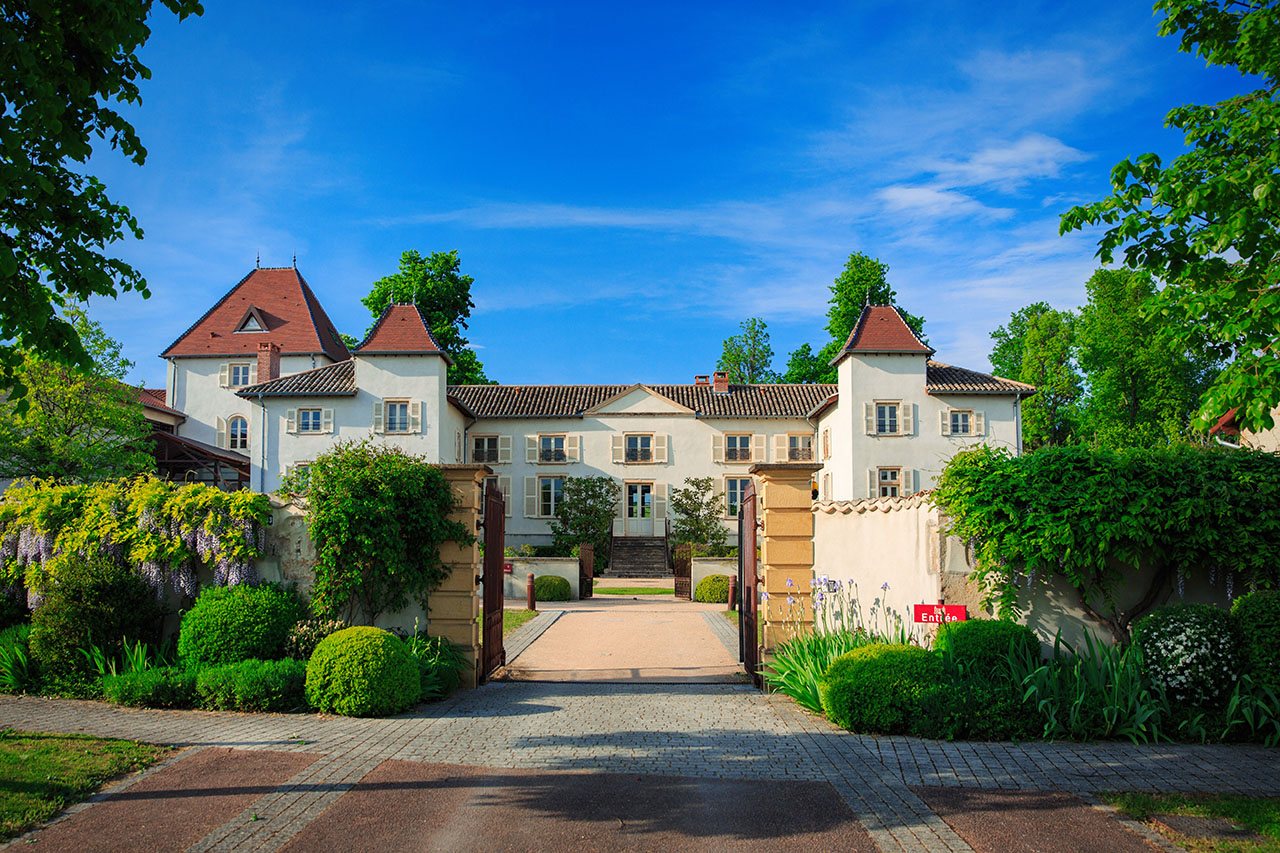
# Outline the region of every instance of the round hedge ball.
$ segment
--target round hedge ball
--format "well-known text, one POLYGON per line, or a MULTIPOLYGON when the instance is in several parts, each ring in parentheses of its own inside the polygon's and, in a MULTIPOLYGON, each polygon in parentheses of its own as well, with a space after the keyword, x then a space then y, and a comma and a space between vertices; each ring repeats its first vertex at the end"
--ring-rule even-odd
POLYGON ((328 636, 318 644, 306 667, 305 695, 308 704, 321 712, 352 716, 384 716, 399 713, 417 702, 420 691, 419 669, 414 659, 402 641, 389 632, 375 627, 358 626, 342 630, 328 636))
POLYGON ((1011 652, 1019 657, 1039 658, 1040 642, 1033 630, 1024 625, 1007 621, 984 619, 944 623, 939 626, 933 648, 946 659, 948 655, 971 671, 1000 671, 1008 665, 1008 657, 1011 652))
POLYGON ((201 592, 191 609, 182 616, 178 645, 179 658, 188 666, 223 665, 251 659, 274 660, 285 657, 287 639, 294 625, 305 616, 305 607, 293 592, 270 584, 257 585, 239 584, 231 587, 210 587, 201 592))
POLYGON ((730 582, 730 576, 726 575, 713 574, 705 577, 699 582, 694 592, 694 601, 703 603, 724 604, 728 602, 730 582))
POLYGON ((941 659, 935 654, 916 646, 891 644, 873 644, 850 651, 835 660, 818 683, 823 711, 831 721, 854 732, 892 734, 907 733, 915 714, 919 713, 922 696, 940 682, 944 673, 941 659))
POLYGON ((568 580, 562 577, 553 575, 536 576, 534 582, 535 600, 540 601, 571 601, 571 588, 568 580))

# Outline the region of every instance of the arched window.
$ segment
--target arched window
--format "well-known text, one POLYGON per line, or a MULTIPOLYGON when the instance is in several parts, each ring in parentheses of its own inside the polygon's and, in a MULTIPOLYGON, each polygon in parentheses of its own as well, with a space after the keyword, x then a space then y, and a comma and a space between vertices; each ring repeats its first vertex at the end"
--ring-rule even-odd
POLYGON ((228 423, 228 445, 229 449, 238 450, 243 450, 248 449, 248 424, 246 419, 241 416, 233 416, 228 423))

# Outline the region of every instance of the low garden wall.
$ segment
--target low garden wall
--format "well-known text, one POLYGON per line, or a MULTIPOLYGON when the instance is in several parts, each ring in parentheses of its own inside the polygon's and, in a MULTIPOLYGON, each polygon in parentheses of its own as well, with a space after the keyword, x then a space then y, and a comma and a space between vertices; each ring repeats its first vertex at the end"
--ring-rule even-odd
POLYGON ((737 576, 737 558, 705 558, 699 557, 692 560, 691 571, 691 591, 696 590, 699 583, 709 575, 724 575, 733 577, 737 576))
POLYGON ((525 600, 527 596, 527 577, 530 572, 536 577, 551 575, 561 577, 568 581, 572 600, 580 600, 578 558, 534 557, 516 557, 505 560, 513 566, 513 572, 504 576, 504 598, 525 600))

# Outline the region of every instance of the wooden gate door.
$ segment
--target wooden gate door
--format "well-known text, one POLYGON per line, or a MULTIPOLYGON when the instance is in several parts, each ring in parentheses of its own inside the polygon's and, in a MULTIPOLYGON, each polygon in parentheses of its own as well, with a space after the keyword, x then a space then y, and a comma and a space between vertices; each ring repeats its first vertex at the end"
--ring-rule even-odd
POLYGON ((588 599, 593 597, 594 560, 593 545, 582 543, 579 547, 579 599, 588 599))
POLYGON ((690 544, 685 543, 675 546, 672 557, 672 564, 674 580, 674 594, 677 599, 691 600, 692 591, 691 586, 691 565, 692 557, 690 544))
POLYGON ((505 664, 505 650, 503 646, 503 627, 504 537, 505 507, 501 494, 494 483, 490 483, 483 498, 485 507, 483 527, 484 531, 484 550, 482 584, 483 599, 482 618, 482 662, 478 680, 482 684, 495 669, 505 664))
POLYGON ((757 502, 755 484, 752 480, 745 489, 739 506, 738 557, 739 576, 737 588, 740 592, 739 621, 740 660, 757 688, 762 688, 758 619, 758 612, 760 603, 757 552, 757 502))

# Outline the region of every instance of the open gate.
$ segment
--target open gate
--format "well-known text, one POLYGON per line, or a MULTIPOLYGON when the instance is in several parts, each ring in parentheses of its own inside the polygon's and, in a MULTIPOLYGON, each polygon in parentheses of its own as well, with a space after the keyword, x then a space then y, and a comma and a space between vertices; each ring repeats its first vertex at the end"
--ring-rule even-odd
POLYGON ((593 597, 594 567, 593 545, 585 543, 579 545, 579 599, 588 599, 593 597))
POLYGON ((672 564, 674 584, 674 594, 677 599, 691 600, 692 593, 691 582, 691 568, 692 556, 691 545, 687 543, 677 545, 673 550, 672 557, 672 564))
POLYGON ((760 605, 757 548, 757 500, 754 480, 749 482, 742 496, 738 516, 738 579, 737 588, 739 596, 739 658, 757 688, 762 688, 758 619, 758 610, 760 605))
POLYGON ((484 505, 484 549, 482 583, 482 641, 481 666, 477 681, 482 684, 495 669, 505 664, 505 650, 503 646, 503 628, 505 520, 505 507, 501 494, 494 483, 490 483, 483 497, 484 505))

